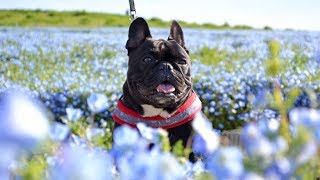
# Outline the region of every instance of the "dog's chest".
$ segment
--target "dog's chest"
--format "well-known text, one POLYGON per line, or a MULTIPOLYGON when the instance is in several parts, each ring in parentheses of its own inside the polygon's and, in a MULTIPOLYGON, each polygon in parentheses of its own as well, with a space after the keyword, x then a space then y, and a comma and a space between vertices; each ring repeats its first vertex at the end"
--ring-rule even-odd
POLYGON ((142 104, 144 105, 141 105, 144 111, 143 117, 149 117, 158 116, 158 115, 164 118, 168 118, 172 115, 167 112, 167 111, 162 108, 155 108, 154 106, 146 104, 142 104))

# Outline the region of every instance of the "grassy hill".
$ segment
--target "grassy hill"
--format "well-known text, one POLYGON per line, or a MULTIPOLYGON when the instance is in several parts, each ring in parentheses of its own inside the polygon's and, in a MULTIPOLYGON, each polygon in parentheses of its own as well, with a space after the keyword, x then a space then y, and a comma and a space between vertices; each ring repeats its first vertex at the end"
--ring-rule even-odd
MULTIPOLYGON (((126 27, 130 25, 129 17, 125 15, 112 14, 106 13, 101 13, 81 11, 60 11, 38 10, 0 10, 0 26, 22 26, 33 27, 31 26, 44 27, 50 26, 59 27, 106 27, 110 26, 121 27, 125 26, 126 27)), ((205 24, 189 23, 182 21, 178 21, 183 27, 198 28, 223 29, 252 29, 252 27, 244 25, 234 26, 230 26, 226 23, 222 25, 219 25, 207 23, 205 24)), ((152 18, 147 20, 150 26, 157 27, 166 27, 170 26, 171 22, 165 21, 158 18, 152 18)))

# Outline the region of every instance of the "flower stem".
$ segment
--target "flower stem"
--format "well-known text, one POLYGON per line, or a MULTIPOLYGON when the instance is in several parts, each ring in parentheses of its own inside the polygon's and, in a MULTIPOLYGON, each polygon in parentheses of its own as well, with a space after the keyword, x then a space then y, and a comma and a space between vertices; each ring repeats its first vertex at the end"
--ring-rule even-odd
POLYGON ((287 117, 287 109, 286 105, 284 101, 280 83, 276 80, 274 80, 273 83, 275 88, 274 95, 275 103, 276 103, 279 110, 281 116, 280 123, 280 135, 284 137, 284 138, 288 143, 289 145, 291 142, 291 135, 289 129, 289 121, 287 117))

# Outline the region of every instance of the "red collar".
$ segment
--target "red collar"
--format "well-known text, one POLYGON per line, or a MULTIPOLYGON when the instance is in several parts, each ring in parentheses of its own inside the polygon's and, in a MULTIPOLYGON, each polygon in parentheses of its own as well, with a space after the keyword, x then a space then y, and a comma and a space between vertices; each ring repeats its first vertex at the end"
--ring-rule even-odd
POLYGON ((200 100, 194 92, 190 97, 172 116, 168 118, 166 118, 159 116, 148 117, 144 117, 139 114, 131 109, 127 108, 119 99, 118 104, 112 116, 114 121, 120 124, 124 124, 128 125, 132 127, 136 127, 137 123, 142 122, 140 123, 144 123, 148 126, 155 128, 160 128, 167 129, 182 125, 192 120, 201 109, 201 102, 200 100))

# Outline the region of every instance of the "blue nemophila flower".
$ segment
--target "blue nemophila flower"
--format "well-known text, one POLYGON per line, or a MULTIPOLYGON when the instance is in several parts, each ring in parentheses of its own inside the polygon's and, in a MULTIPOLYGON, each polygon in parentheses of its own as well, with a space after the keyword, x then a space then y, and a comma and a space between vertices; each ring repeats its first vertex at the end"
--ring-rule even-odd
POLYGON ((110 179, 110 180, 114 178, 113 169, 113 160, 111 156, 107 152, 99 150, 83 148, 78 146, 71 147, 69 146, 64 146, 58 154, 55 160, 56 162, 52 164, 49 170, 49 179, 56 180, 65 180, 69 179, 86 180, 92 179, 97 180, 106 180, 110 179))
POLYGON ((220 141, 219 136, 212 127, 212 126, 211 122, 206 119, 202 113, 199 113, 195 118, 192 123, 193 128, 196 132, 195 138, 193 142, 193 149, 195 153, 199 153, 205 155, 212 153, 218 148, 220 141))
POLYGON ((314 57, 316 62, 320 64, 320 50, 319 50, 315 53, 314 57))
POLYGON ((93 140, 98 137, 101 137, 105 135, 105 130, 100 128, 87 128, 86 131, 86 136, 88 140, 93 140))
POLYGON ((240 137, 245 149, 249 156, 256 157, 260 157, 264 159, 264 160, 268 160, 271 155, 272 155, 273 151, 273 147, 271 142, 262 134, 257 125, 252 123, 249 123, 244 126, 240 137))
POLYGON ((314 134, 315 139, 317 142, 319 146, 320 144, 320 129, 317 129, 314 134))
POLYGON ((256 94, 250 96, 252 97, 248 100, 250 101, 253 108, 264 108, 268 105, 268 101, 267 96, 270 94, 267 89, 258 89, 256 94))
POLYGON ((192 150, 193 148, 193 150, 196 154, 207 155, 215 151, 216 150, 215 147, 212 147, 212 151, 210 147, 206 147, 208 146, 208 144, 202 136, 198 134, 196 134, 193 139, 192 150))
POLYGON ((136 144, 140 137, 139 138, 139 134, 137 130, 125 125, 124 125, 115 129, 113 134, 114 140, 114 145, 119 146, 133 146, 136 144))
POLYGON ((301 148, 299 154, 298 153, 296 157, 294 157, 295 163, 296 161, 297 166, 299 166, 307 162, 317 154, 317 146, 315 142, 311 140, 310 141, 304 144, 301 148))
POLYGON ((113 155, 116 160, 123 158, 127 158, 135 155, 137 152, 142 151, 148 150, 149 144, 144 138, 141 138, 137 130, 125 125, 122 125, 114 130, 113 135, 113 145, 111 150, 111 154, 113 155))
POLYGON ((14 164, 12 163, 17 163, 17 155, 19 152, 19 148, 18 150, 17 146, 9 142, 1 142, 0 140, 0 179, 10 179, 12 175, 10 171, 10 165, 14 164))
POLYGON ((294 125, 301 125, 311 130, 315 130, 320 128, 320 111, 314 109, 302 108, 296 108, 292 110, 289 113, 290 122, 294 125))
POLYGON ((50 129, 49 135, 51 139, 55 140, 56 141, 63 141, 67 140, 67 139, 69 136, 71 131, 69 127, 67 125, 57 122, 55 122, 51 124, 50 129))
POLYGON ((283 153, 287 151, 289 147, 287 142, 282 136, 278 136, 270 142, 272 142, 273 149, 273 153, 275 154, 279 154, 283 153))
POLYGON ((3 93, 0 98, 0 130, 1 128, 0 137, 0 141, 8 141, 12 143, 16 143, 19 147, 21 145, 27 148, 30 145, 35 145, 46 138, 48 134, 49 130, 49 126, 48 115, 42 105, 35 99, 34 100, 21 92, 15 91, 11 92, 3 93))
POLYGON ((110 105, 108 101, 108 99, 104 94, 92 93, 88 96, 87 101, 89 108, 89 110, 94 113, 99 113, 106 110, 110 105))
POLYGON ((235 147, 221 147, 215 152, 210 156, 208 158, 205 165, 207 170, 218 179, 238 179, 243 175, 244 171, 243 162, 242 163, 243 156, 239 148, 235 147))
POLYGON ((247 172, 239 179, 246 180, 264 180, 266 179, 262 176, 256 173, 252 172, 247 172))
POLYGON ((73 134, 71 134, 67 140, 67 144, 68 144, 73 147, 73 146, 77 146, 85 148, 86 147, 88 147, 88 145, 86 141, 77 135, 73 134))
POLYGON ((262 119, 258 121, 258 127, 261 132, 266 135, 272 135, 277 133, 279 129, 280 125, 280 120, 273 118, 269 119, 262 119))
POLYGON ((148 127, 144 124, 142 123, 138 123, 137 125, 138 131, 139 129, 140 134, 143 138, 147 140, 151 143, 154 143, 156 145, 160 145, 162 143, 163 137, 167 137, 168 136, 168 132, 162 129, 158 128, 152 128, 148 127))
POLYGON ((264 173, 265 178, 268 179, 290 179, 295 168, 291 161, 290 160, 286 158, 280 157, 282 158, 277 158, 274 162, 264 173))
POLYGON ((197 161, 194 163, 192 163, 188 161, 189 162, 187 162, 183 165, 184 173, 187 177, 193 177, 205 172, 206 172, 206 170, 205 165, 203 161, 197 161))
POLYGON ((160 151, 154 147, 150 152, 149 150, 143 151, 137 151, 134 155, 127 158, 121 158, 118 164, 120 179, 131 180, 142 179, 155 180, 182 179, 186 179, 183 169, 181 165, 173 155, 169 153, 160 151))
POLYGON ((81 109, 69 107, 67 109, 66 107, 66 112, 68 120, 72 121, 76 121, 80 119, 83 114, 83 111, 81 109))

